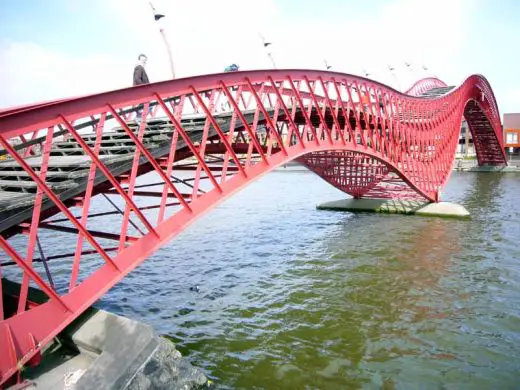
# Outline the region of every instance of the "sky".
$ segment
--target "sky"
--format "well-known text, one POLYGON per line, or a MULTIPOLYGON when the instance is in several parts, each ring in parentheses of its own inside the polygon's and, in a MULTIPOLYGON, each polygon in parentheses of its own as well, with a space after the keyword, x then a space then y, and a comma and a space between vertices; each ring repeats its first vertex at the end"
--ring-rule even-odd
MULTIPOLYGON (((241 70, 273 68, 262 44, 260 34, 268 41, 277 68, 324 69, 326 60, 333 71, 362 75, 403 90, 422 77, 435 75, 450 85, 458 85, 472 74, 483 74, 489 81, 497 98, 500 112, 520 112, 520 51, 517 46, 520 35, 520 0, 367 0, 363 1, 345 0, 152 0, 157 12, 167 15, 161 21, 173 54, 176 78, 220 72, 231 63, 239 64, 241 70), (396 68, 393 75, 388 69, 388 65, 396 68)), ((152 82, 171 79, 165 46, 147 0, 0 0, 0 108, 41 101, 131 87, 133 69, 140 53, 148 55, 147 72, 152 82)))

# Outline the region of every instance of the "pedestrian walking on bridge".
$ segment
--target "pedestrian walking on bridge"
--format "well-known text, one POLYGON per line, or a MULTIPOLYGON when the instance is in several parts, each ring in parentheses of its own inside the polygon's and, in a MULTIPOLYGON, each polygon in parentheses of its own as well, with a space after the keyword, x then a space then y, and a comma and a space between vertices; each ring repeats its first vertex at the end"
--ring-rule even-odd
MULTIPOLYGON (((140 54, 138 57, 138 64, 134 67, 133 80, 133 86, 137 86, 146 84, 150 84, 149 79, 147 74, 145 68, 147 61, 147 56, 144 54, 140 54)), ((136 120, 139 124, 141 121, 142 113, 144 106, 143 104, 140 104, 137 111, 136 120)), ((151 112, 151 110, 148 111, 151 112)))
POLYGON ((138 57, 138 62, 134 69, 133 80, 133 85, 135 86, 140 85, 147 84, 149 83, 149 79, 146 72, 145 68, 147 61, 147 56, 144 54, 140 54, 138 57))

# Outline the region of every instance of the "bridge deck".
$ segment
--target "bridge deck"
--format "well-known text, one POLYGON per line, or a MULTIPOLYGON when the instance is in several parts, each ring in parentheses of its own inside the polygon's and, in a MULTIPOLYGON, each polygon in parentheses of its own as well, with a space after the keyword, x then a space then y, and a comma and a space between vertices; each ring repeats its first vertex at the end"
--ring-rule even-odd
MULTIPOLYGON (((66 205, 70 205, 67 201, 85 192, 91 160, 74 138, 70 139, 53 143, 48 164, 46 182, 52 190, 56 192, 66 205)), ((9 230, 17 227, 20 223, 30 219, 37 185, 15 160, 5 160, 0 162, 0 232, 7 236, 13 234, 9 230)), ((115 177, 127 174, 131 169, 135 146, 129 135, 120 127, 115 127, 112 131, 103 133, 101 139, 99 157, 115 177)), ((142 143, 155 159, 168 155, 174 129, 171 120, 164 118, 148 119, 142 143)), ((182 118, 181 123, 193 143, 201 142, 206 116, 190 114, 182 118)), ((225 133, 229 131, 232 112, 225 112, 215 115, 215 120, 225 133)), ((176 161, 192 156, 183 140, 179 140, 177 144, 176 161), (188 153, 177 153, 183 150, 188 153)), ((52 202, 45 195, 42 207, 43 216, 47 217, 58 211, 52 202), (54 210, 45 213, 49 208, 54 210)), ((37 173, 42 165, 42 155, 24 159, 37 173)), ((105 176, 97 169, 95 179, 95 187, 109 183, 105 176)), ((88 146, 94 147, 96 136, 93 132, 81 136, 88 146)), ((312 109, 309 116, 312 122, 317 128, 320 124, 320 119, 316 109, 312 109)), ((305 124, 305 118, 300 108, 295 111, 294 123, 305 124)), ((382 127, 368 124, 371 118, 364 119, 361 113, 360 127, 364 129, 369 128, 382 127)), ((249 125, 253 124, 255 110, 244 111, 244 116, 249 125)), ((349 111, 349 120, 352 128, 356 128, 357 120, 354 110, 349 111)), ((333 121, 330 110, 324 114, 327 125, 332 127, 333 121)), ((134 133, 138 132, 136 122, 129 122, 128 126, 134 133)), ((338 119, 343 128, 346 124, 345 117, 339 112, 338 119)), ((242 123, 237 117, 234 129, 244 128, 242 123)), ((211 124, 209 138, 218 135, 211 124)), ((261 112, 258 119, 259 124, 266 121, 261 112)), ((284 121, 284 113, 279 113, 278 121, 284 121)), ((147 161, 141 156, 140 164, 146 165, 147 161)), ((102 187, 100 191, 109 189, 102 187)), ((270 109, 269 116, 274 112, 270 109)))
MULTIPOLYGON (((90 158, 75 140, 72 138, 67 140, 53 143, 48 164, 46 183, 65 203, 72 198, 85 192, 91 162, 90 158)), ((21 223, 30 219, 37 185, 15 160, 5 160, 0 162, 0 233, 13 228, 21 223)), ((121 128, 115 128, 110 132, 103 133, 100 149, 99 158, 116 178, 127 173, 131 170, 135 147, 129 135, 121 128)), ((168 155, 173 131, 172 122, 163 118, 148 120, 142 142, 155 159, 168 155)), ((187 117, 180 122, 193 143, 201 142, 205 116, 200 115, 187 117)), ((25 160, 37 173, 42 165, 42 156, 27 157, 25 160)), ((224 113, 216 117, 217 123, 225 129, 229 129, 231 113, 224 113)), ((98 168, 94 181, 96 187, 104 183, 109 184, 108 180, 98 168)), ((57 212, 51 200, 44 196, 42 211, 54 208, 48 215, 57 212)), ((81 136, 89 146, 94 147, 95 133, 81 136)), ((187 150, 187 144, 180 139, 177 144, 177 151, 187 150)), ((176 153, 176 161, 191 156, 189 154, 176 153)), ((131 122, 127 124, 135 134, 137 131, 137 123, 131 122)), ((254 113, 244 112, 245 118, 251 123, 254 113)), ((141 165, 147 165, 147 160, 142 156, 140 160, 141 165)), ((216 135, 215 129, 210 128, 210 134, 216 135)), ((237 127, 243 126, 238 119, 237 127)))

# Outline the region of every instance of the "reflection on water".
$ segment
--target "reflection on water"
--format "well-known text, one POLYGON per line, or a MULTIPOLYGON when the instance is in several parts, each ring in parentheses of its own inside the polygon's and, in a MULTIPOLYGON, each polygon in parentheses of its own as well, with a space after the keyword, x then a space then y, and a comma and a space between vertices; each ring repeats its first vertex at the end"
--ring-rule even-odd
POLYGON ((205 217, 150 259, 103 298, 98 306, 150 323, 160 332, 173 338, 184 353, 225 388, 313 389, 343 388, 394 389, 509 389, 517 387, 520 368, 520 276, 518 240, 520 236, 520 174, 454 173, 444 195, 444 199, 462 203, 472 213, 472 220, 465 221, 394 215, 351 214, 315 210, 315 203, 342 198, 342 194, 310 173, 292 172, 275 172, 261 179, 205 217))

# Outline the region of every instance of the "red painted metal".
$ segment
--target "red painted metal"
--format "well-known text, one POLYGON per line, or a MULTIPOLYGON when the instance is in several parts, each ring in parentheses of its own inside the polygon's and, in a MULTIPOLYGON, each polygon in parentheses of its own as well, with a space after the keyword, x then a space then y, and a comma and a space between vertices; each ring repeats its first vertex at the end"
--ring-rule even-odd
POLYGON ((434 88, 448 87, 446 83, 439 79, 434 77, 425 78, 421 79, 416 82, 409 88, 403 93, 413 96, 419 96, 424 93, 434 88))
MULTIPOLYGON (((38 188, 34 202, 32 218, 30 227, 28 248, 25 262, 30 266, 32 264, 39 222, 43 195, 41 188, 38 188)), ((51 127, 47 129, 47 134, 45 140, 45 146, 43 152, 42 164, 39 176, 42 181, 46 180, 47 171, 50 154, 52 139, 54 128, 51 127)), ((24 273, 18 305, 18 313, 25 311, 29 282, 29 274, 24 273)))
MULTIPOLYGON (((91 163, 88 176, 88 181, 85 193, 84 194, 82 210, 81 225, 86 228, 88 220, 90 204, 94 185, 94 179, 96 171, 96 165, 91 163)), ((82 253, 84 234, 79 234, 77 238, 76 249, 71 273, 71 277, 69 281, 69 291, 73 289, 76 285, 79 272, 79 266, 82 253)), ((96 128, 96 138, 94 148, 94 153, 99 156, 100 145, 101 147, 102 132, 106 117, 106 113, 102 113, 96 128)))
MULTIPOLYGON (((81 147, 85 153, 89 155, 93 162, 104 174, 116 190, 121 196, 132 208, 139 218, 151 233, 158 235, 151 224, 135 204, 133 200, 123 189, 120 184, 105 165, 89 146, 84 141, 70 123, 64 116, 60 116, 62 121, 71 134, 81 147)), ((111 113, 119 118, 119 116, 114 111, 111 113)))
MULTIPOLYGON (((99 94, 0 111, 0 141, 9 163, 25 174, 24 180, 34 183, 35 199, 23 218, 2 229, 0 239, 4 254, 0 262, 0 276, 9 279, 10 267, 19 267, 22 277, 22 289, 14 311, 0 301, 0 352, 0 378, 0 384, 12 377, 57 334, 119 281, 158 249, 219 203, 264 174, 287 162, 298 160, 335 187, 355 197, 439 200, 440 192, 449 177, 458 140, 461 118, 465 116, 473 135, 479 164, 506 165, 498 108, 488 82, 482 76, 471 76, 459 87, 435 98, 419 95, 447 85, 435 78, 420 80, 404 94, 374 81, 346 74, 308 70, 274 70, 228 73, 180 79, 99 94), (39 259, 34 259, 35 242, 50 229, 61 232, 74 250, 64 254, 45 248, 47 260, 71 258, 68 278, 60 282, 69 289, 58 292, 38 274, 39 259), (52 168, 68 150, 81 151, 79 160, 88 162, 84 182, 78 181, 79 190, 69 197, 52 182, 52 168), (48 297, 48 302, 30 305, 27 286, 32 279, 48 297), (94 210, 97 194, 109 194, 116 211, 94 210), (125 145, 120 154, 109 156, 112 146, 107 146, 105 139, 112 134, 124 139, 125 145), (19 233, 29 234, 25 246, 14 248, 8 240, 19 233), (139 106, 143 108, 143 122, 138 126, 132 120, 139 106), (117 249, 112 247, 98 240, 118 241, 117 249), (96 222, 108 215, 111 226, 96 222), (11 146, 19 139, 27 140, 28 145, 11 146), (73 214, 70 207, 81 207, 81 212, 73 214), (140 226, 130 219, 133 214, 139 218, 140 226), (84 249, 84 238, 93 246, 84 249), (159 187, 150 191, 140 190, 146 187, 159 187), (103 260, 86 265, 94 258, 103 260), (37 142, 42 148, 32 148, 37 142)), ((48 264, 51 273, 55 263, 48 264)), ((0 290, 5 287, 0 278, 0 290)))
POLYGON ((3 237, 0 237, 0 247, 27 273, 28 277, 32 279, 49 297, 59 303, 64 310, 70 311, 70 309, 60 296, 46 283, 43 280, 33 268, 31 264, 27 264, 20 256, 3 237))
MULTIPOLYGON (((49 223, 45 223, 41 222, 39 226, 40 228, 45 229, 63 232, 64 233, 70 233, 75 235, 78 234, 79 230, 74 228, 65 226, 57 225, 49 223)), ((93 237, 97 237, 110 240, 114 240, 119 241, 120 239, 120 234, 114 234, 102 231, 92 230, 85 230, 89 235, 93 237)), ((126 241, 130 242, 133 241, 137 241, 137 237, 126 236, 126 241)), ((70 287, 73 288, 74 286, 70 287)))
MULTIPOLYGON (((1 321, 5 318, 4 313, 4 308, 3 299, 0 299, 0 321, 1 321)), ((2 265, 0 265, 0 292, 3 292, 2 285, 2 265)), ((15 262, 13 265, 16 264, 15 262)))

